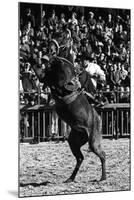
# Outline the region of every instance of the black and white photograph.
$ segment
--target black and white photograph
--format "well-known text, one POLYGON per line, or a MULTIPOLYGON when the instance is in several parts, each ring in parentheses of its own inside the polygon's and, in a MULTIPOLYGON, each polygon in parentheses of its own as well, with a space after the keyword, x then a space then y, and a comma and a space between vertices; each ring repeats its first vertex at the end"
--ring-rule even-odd
POLYGON ((18 5, 18 62, 19 102, 19 138, 18 181, 19 197, 33 197, 97 193, 108 192, 131 191, 131 133, 131 69, 131 9, 126 8, 104 7, 85 5, 64 5, 61 0, 61 4, 53 4, 29 2, 19 2, 18 5))

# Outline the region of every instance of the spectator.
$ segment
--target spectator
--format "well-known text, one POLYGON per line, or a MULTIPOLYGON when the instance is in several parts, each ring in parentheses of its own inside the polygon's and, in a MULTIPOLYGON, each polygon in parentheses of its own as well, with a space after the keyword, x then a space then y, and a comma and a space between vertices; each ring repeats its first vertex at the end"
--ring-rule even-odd
POLYGON ((42 41, 42 42, 46 40, 47 40, 47 31, 44 26, 39 26, 39 27, 36 33, 36 40, 42 41))
POLYGON ((75 12, 73 13, 72 14, 71 20, 70 18, 68 21, 68 23, 74 25, 74 26, 78 25, 78 20, 76 18, 77 16, 75 12))
MULTIPOLYGON (((106 77, 107 83, 110 87, 111 90, 117 87, 130 87, 130 20, 130 16, 129 14, 124 17, 122 12, 118 10, 117 12, 115 9, 115 20, 112 14, 108 14, 108 19, 102 17, 98 11, 89 12, 89 18, 87 18, 86 14, 82 14, 79 21, 78 21, 77 17, 80 17, 74 12, 76 11, 75 7, 70 7, 71 18, 69 19, 67 15, 65 20, 65 15, 63 12, 57 14, 60 16, 59 21, 55 13, 54 9, 50 18, 47 18, 46 11, 42 10, 42 16, 38 18, 43 20, 38 23, 39 27, 35 26, 35 18, 32 14, 30 9, 26 10, 27 14, 26 14, 23 19, 21 15, 20 38, 20 70, 22 75, 25 70, 25 64, 29 55, 33 53, 40 69, 45 69, 45 62, 43 59, 43 57, 49 54, 50 58, 52 54, 58 55, 67 59, 73 63, 75 67, 81 65, 81 61, 78 60, 79 55, 84 54, 94 63, 98 64, 104 72, 106 77), (52 39, 56 39, 58 46, 54 44, 50 46, 52 39)), ((114 97, 113 98, 112 102, 115 102, 114 97)))
POLYGON ((87 38, 88 40, 89 35, 88 28, 86 24, 83 24, 80 30, 80 38, 81 40, 85 38, 87 38))
POLYGON ((115 82, 115 86, 118 87, 120 86, 121 82, 121 76, 120 71, 121 67, 121 63, 117 63, 117 64, 116 66, 116 62, 114 65, 113 78, 115 82))
POLYGON ((106 22, 106 26, 111 32, 113 30, 114 26, 114 22, 112 18, 112 14, 110 12, 108 15, 108 18, 106 22))
POLYGON ((23 30, 23 35, 27 35, 29 39, 30 38, 34 37, 34 28, 33 30, 30 20, 26 25, 23 30))
POLYGON ((56 15, 55 10, 53 10, 52 13, 51 17, 48 19, 48 28, 50 33, 49 34, 49 35, 51 39, 51 34, 55 32, 57 29, 58 23, 57 25, 58 19, 58 17, 56 15))
POLYGON ((66 24, 65 14, 63 13, 61 13, 59 21, 59 25, 62 30, 63 26, 67 25, 66 24))
POLYGON ((80 51, 82 55, 85 55, 90 58, 92 52, 92 48, 88 40, 89 39, 84 38, 81 42, 81 44, 80 51))
POLYGON ((121 85, 125 87, 126 80, 125 80, 128 74, 127 70, 124 69, 124 64, 122 64, 121 67, 120 73, 121 81, 121 85))
POLYGON ((30 22, 32 27, 35 28, 35 18, 33 14, 32 13, 30 8, 29 7, 26 11, 25 21, 26 25, 29 21, 30 22))
POLYGON ((46 14, 45 10, 42 11, 41 20, 41 24, 39 25, 41 25, 43 29, 47 29, 48 23, 46 16, 46 14))
POLYGON ((29 48, 27 36, 22 36, 20 46, 20 57, 25 60, 26 60, 28 55, 30 52, 30 48, 29 48))
POLYGON ((99 14, 98 20, 96 22, 96 27, 97 25, 100 29, 104 30, 105 22, 102 18, 101 14, 100 16, 99 14))
POLYGON ((112 39, 108 39, 107 43, 104 45, 104 52, 107 58, 107 60, 114 60, 115 54, 116 56, 115 51, 115 47, 112 41, 112 39))
POLYGON ((115 31, 114 38, 114 42, 116 45, 120 45, 121 43, 125 43, 126 37, 126 35, 123 30, 123 27, 120 23, 119 28, 119 29, 116 33, 115 31))
POLYGON ((96 25, 96 21, 94 17, 94 13, 93 12, 89 12, 89 18, 87 23, 88 23, 89 30, 92 31, 94 30, 96 25))
POLYGON ((87 24, 86 19, 85 21, 85 16, 83 14, 80 18, 80 20, 78 22, 81 32, 83 29, 83 25, 86 26, 87 24))

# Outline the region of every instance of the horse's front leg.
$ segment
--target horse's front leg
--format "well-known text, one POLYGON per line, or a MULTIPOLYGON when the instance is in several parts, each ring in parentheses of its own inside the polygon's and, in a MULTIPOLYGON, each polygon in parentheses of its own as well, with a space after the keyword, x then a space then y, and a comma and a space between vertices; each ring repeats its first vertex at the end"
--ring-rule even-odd
POLYGON ((70 146, 72 152, 75 157, 77 162, 73 172, 71 176, 64 182, 67 183, 74 181, 75 178, 77 173, 78 172, 83 160, 84 160, 84 157, 80 149, 83 144, 82 145, 80 140, 77 139, 79 138, 76 139, 77 136, 76 135, 78 134, 73 134, 71 130, 70 136, 69 134, 68 142, 70 146), (74 135, 75 137, 73 137, 74 135))

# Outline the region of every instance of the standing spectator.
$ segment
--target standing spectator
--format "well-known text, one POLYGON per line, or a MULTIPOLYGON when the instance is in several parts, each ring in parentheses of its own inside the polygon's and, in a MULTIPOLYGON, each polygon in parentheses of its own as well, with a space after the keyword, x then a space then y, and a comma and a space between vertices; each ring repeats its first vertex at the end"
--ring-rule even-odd
POLYGON ((116 63, 114 63, 114 69, 113 74, 113 78, 115 82, 115 86, 118 87, 121 85, 121 73, 120 75, 121 64, 119 61, 116 66, 116 63))
POLYGON ((31 22, 31 25, 34 29, 35 27, 35 18, 33 14, 32 13, 30 8, 29 7, 26 11, 25 21, 26 25, 28 22, 31 22))
POLYGON ((121 43, 125 43, 126 37, 126 35, 123 30, 123 27, 120 23, 119 28, 119 30, 118 31, 114 33, 114 42, 116 45, 120 45, 121 43))
POLYGON ((109 86, 110 84, 110 90, 116 89, 115 88, 116 86, 115 75, 117 68, 117 67, 116 63, 112 64, 114 63, 109 62, 108 66, 109 64, 109 67, 107 76, 107 80, 106 81, 109 86))
POLYGON ((102 28, 102 30, 104 30, 105 22, 102 18, 102 16, 100 14, 97 21, 96 20, 96 25, 100 27, 98 28, 102 28))
POLYGON ((76 13, 74 12, 73 11, 71 19, 68 20, 68 23, 74 25, 74 26, 78 25, 78 21, 76 17, 77 17, 76 13))
MULTIPOLYGON (((128 15, 127 14, 126 19, 125 23, 126 21, 124 29, 129 33, 131 33, 130 32, 130 26, 131 24, 130 15, 128 15)), ((130 36, 130 34, 129 34, 129 38, 130 36)))
POLYGON ((83 25, 87 25, 87 23, 85 19, 85 16, 83 14, 80 18, 80 21, 79 19, 78 23, 81 31, 83 27, 83 25))
POLYGON ((47 28, 48 24, 46 16, 46 14, 45 10, 42 11, 41 20, 41 24, 40 25, 44 28, 42 29, 47 28))
POLYGON ((49 36, 51 39, 51 34, 54 33, 57 28, 58 24, 57 26, 58 18, 56 15, 55 10, 53 10, 52 13, 51 17, 48 19, 48 27, 50 32, 49 36))
POLYGON ((88 23, 87 21, 89 29, 92 31, 95 29, 96 21, 94 17, 94 13, 93 12, 89 12, 89 14, 88 23))
POLYGON ((112 14, 110 12, 108 15, 108 18, 106 22, 106 26, 111 32, 113 30, 114 26, 114 20, 112 18, 112 14))
POLYGON ((121 81, 121 85, 125 87, 125 80, 128 74, 127 70, 124 69, 124 64, 122 64, 121 67, 120 73, 121 81))
POLYGON ((61 13, 60 17, 59 22, 58 22, 61 29, 63 28, 63 25, 64 27, 66 23, 65 14, 63 13, 61 13))

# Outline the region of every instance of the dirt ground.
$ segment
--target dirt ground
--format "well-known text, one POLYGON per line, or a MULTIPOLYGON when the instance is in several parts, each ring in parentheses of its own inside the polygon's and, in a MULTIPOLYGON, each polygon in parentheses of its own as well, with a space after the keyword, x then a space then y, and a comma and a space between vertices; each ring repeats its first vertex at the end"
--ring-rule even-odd
POLYGON ((101 176, 101 164, 99 159, 96 155, 91 152, 89 153, 87 144, 82 147, 82 151, 85 158, 77 175, 75 182, 69 183, 63 183, 71 174, 74 168, 76 162, 74 157, 72 154, 67 142, 44 142, 34 145, 29 144, 25 143, 20 144, 20 197, 29 196, 55 195, 62 194, 85 193, 111 191, 130 190, 130 143, 129 139, 121 139, 115 140, 103 139, 102 144, 103 148, 106 153, 106 168, 107 180, 100 182, 94 182, 95 179, 99 180, 101 176))

